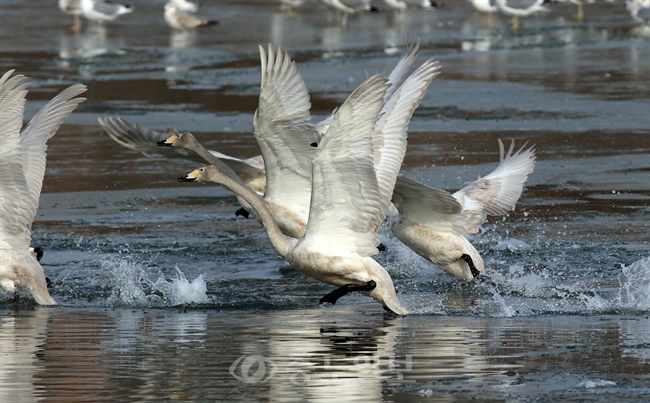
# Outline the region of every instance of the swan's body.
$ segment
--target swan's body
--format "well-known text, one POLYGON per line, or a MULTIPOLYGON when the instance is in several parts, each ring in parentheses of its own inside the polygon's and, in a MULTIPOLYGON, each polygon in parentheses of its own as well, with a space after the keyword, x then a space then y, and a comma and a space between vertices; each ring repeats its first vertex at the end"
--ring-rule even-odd
POLYGON ((170 27, 174 29, 183 31, 184 30, 192 29, 197 27, 215 24, 217 21, 212 21, 194 14, 180 9, 172 2, 165 4, 165 9, 164 16, 165 20, 170 27))
POLYGON ((48 305, 56 304, 49 294, 43 269, 38 261, 40 252, 30 247, 32 223, 37 209, 45 169, 46 149, 46 141, 55 134, 61 124, 84 98, 73 98, 85 91, 85 86, 78 84, 67 88, 41 109, 21 133, 27 84, 23 75, 10 76, 13 69, 0 78, 0 284, 10 292, 14 292, 16 287, 22 287, 28 290, 39 304, 48 305))
POLYGON ((487 215, 503 215, 513 208, 519 198, 528 175, 534 168, 535 157, 533 148, 521 149, 513 153, 514 142, 505 156, 503 145, 500 140, 500 163, 496 169, 488 175, 473 182, 452 195, 444 191, 426 186, 404 177, 398 178, 392 200, 398 211, 393 210, 389 218, 392 231, 397 238, 421 256, 435 264, 444 271, 458 278, 469 281, 484 271, 483 261, 479 254, 464 235, 478 232, 478 228, 484 221, 487 215))
POLYGON ((81 7, 80 0, 59 0, 58 3, 60 10, 67 14, 72 15, 74 18, 75 23, 72 28, 75 32, 81 31, 81 24, 80 17, 82 13, 81 7))
POLYGON ((120 4, 112 3, 100 0, 81 0, 81 6, 82 14, 86 19, 102 23, 104 21, 113 21, 121 15, 130 13, 134 10, 129 6, 125 6, 120 4))

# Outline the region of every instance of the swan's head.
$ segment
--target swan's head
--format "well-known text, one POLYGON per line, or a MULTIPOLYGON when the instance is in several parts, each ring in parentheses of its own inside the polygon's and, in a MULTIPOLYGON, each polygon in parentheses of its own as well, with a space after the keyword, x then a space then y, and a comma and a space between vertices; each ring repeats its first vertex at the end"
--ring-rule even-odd
POLYGON ((193 149, 197 142, 194 136, 189 132, 179 133, 172 129, 167 132, 171 132, 170 136, 164 140, 157 142, 157 146, 182 148, 189 149, 193 149))
POLYGON ((484 273, 484 264, 482 258, 474 248, 464 250, 465 253, 459 258, 447 264, 443 264, 437 263, 437 265, 440 269, 453 276, 466 281, 471 281, 476 277, 484 273))
POLYGON ((218 182, 219 177, 222 176, 218 170, 213 165, 209 165, 197 169, 184 176, 179 177, 178 180, 180 182, 218 182))

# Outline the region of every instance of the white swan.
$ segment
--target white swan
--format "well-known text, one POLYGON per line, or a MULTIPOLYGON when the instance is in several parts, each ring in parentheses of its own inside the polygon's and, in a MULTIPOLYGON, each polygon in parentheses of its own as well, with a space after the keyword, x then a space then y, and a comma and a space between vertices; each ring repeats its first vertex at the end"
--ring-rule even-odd
POLYGON ((274 248, 296 269, 319 280, 340 287, 319 301, 335 303, 338 298, 352 291, 362 291, 384 305, 388 309, 398 314, 405 314, 406 310, 399 304, 389 274, 369 256, 377 254, 378 230, 385 217, 396 176, 405 153, 406 131, 410 118, 438 69, 435 61, 429 60, 412 74, 382 109, 387 79, 380 76, 372 76, 359 86, 338 110, 324 139, 318 147, 312 162, 311 198, 307 228, 303 237, 298 239, 285 236, 275 223, 273 215, 259 199, 231 179, 222 168, 203 167, 180 179, 187 181, 196 180, 215 181, 224 185, 245 199, 253 207, 264 223, 274 248), (378 157, 383 162, 376 164, 378 157))
POLYGON ((435 264, 444 271, 458 278, 469 281, 484 271, 483 261, 479 253, 463 235, 478 232, 478 226, 483 223, 487 215, 503 215, 512 209, 521 195, 524 183, 534 168, 535 156, 533 147, 524 150, 525 146, 513 153, 514 141, 505 155, 503 145, 499 139, 500 153, 500 164, 490 174, 471 183, 452 195, 445 191, 428 187, 405 177, 398 178, 393 195, 393 202, 396 208, 389 215, 389 222, 393 234, 416 253, 435 264))
POLYGON ((112 21, 121 15, 130 13, 134 10, 131 7, 115 3, 108 2, 101 0, 81 0, 81 8, 82 14, 87 20, 96 21, 100 23, 104 21, 112 21))
POLYGON ((0 284, 10 292, 14 292, 16 287, 24 287, 30 292, 37 303, 44 305, 55 305, 56 303, 49 294, 43 269, 38 261, 43 252, 36 248, 30 248, 32 223, 37 209, 45 169, 47 140, 54 135, 62 123, 84 98, 74 98, 86 90, 85 85, 77 84, 64 90, 41 109, 21 133, 27 85, 26 78, 20 74, 10 77, 14 70, 10 70, 0 78, 0 284))

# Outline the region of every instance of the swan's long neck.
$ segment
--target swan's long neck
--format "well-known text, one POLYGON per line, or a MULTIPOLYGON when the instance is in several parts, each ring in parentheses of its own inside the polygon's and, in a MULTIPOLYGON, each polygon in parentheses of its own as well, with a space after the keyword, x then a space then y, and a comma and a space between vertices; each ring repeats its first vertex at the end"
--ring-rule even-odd
MULTIPOLYGON (((272 244, 274 248, 281 256, 286 257, 295 243, 295 239, 284 235, 276 223, 273 216, 258 195, 240 183, 225 175, 218 181, 218 182, 241 197, 250 205, 261 220, 266 230, 272 244)), ((224 162, 218 161, 223 165, 225 166, 224 162)))

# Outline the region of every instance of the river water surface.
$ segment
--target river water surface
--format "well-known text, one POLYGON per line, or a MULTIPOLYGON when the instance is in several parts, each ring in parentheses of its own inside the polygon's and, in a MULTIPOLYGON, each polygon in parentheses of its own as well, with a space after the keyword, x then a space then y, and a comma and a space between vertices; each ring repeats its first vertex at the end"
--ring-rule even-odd
POLYGON ((586 4, 584 21, 574 20, 575 7, 560 3, 544 16, 522 20, 519 31, 511 31, 507 18, 475 15, 467 1, 447 1, 438 12, 407 11, 403 16, 389 12, 352 16, 344 28, 322 3, 312 2, 290 14, 282 13, 276 1, 206 1, 201 12, 221 24, 190 32, 171 32, 162 18, 163 1, 137 1, 134 12, 104 26, 85 26, 81 33, 71 33, 72 18, 61 13, 53 1, 0 1, 0 70, 15 69, 31 78, 26 120, 63 88, 78 81, 88 85, 87 98, 49 142, 47 169, 32 241, 46 250, 42 262, 58 307, 37 307, 25 292, 16 297, 0 291, 0 402, 270 401, 359 402, 571 401, 638 402, 650 400, 650 43, 647 29, 634 24, 621 1, 586 4), (326 117, 368 74, 392 70, 410 33, 421 38, 421 60, 435 56, 443 66, 411 122, 403 174, 450 191, 490 172, 498 164, 498 139, 536 146, 537 163, 514 213, 489 221, 470 239, 485 259, 487 276, 470 284, 457 282, 400 244, 385 227, 379 233, 388 250, 376 258, 393 276, 400 300, 412 314, 402 318, 386 314, 376 302, 359 295, 346 296, 336 306, 318 307, 318 299, 332 288, 297 273, 275 253, 259 223, 233 215, 239 207, 234 196, 220 187, 176 183, 176 178, 198 167, 196 163, 149 158, 115 144, 96 122, 99 116, 120 116, 130 122, 157 129, 169 127, 192 131, 207 147, 242 158, 260 154, 250 130, 259 90, 259 46, 271 42, 289 49, 310 90, 314 119, 326 117))

